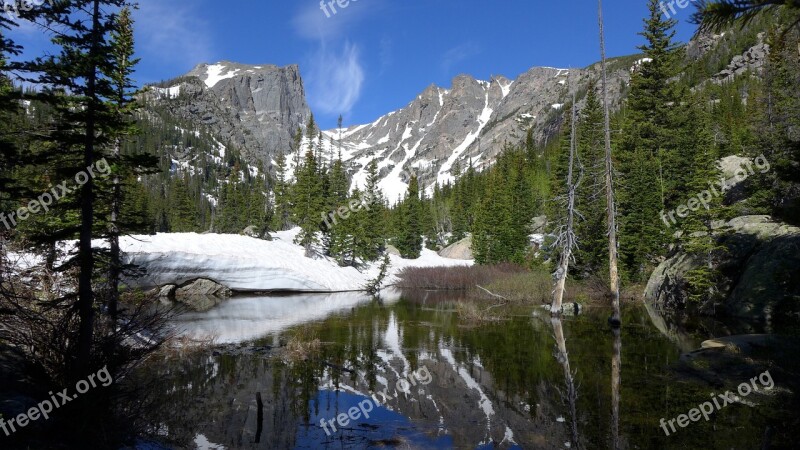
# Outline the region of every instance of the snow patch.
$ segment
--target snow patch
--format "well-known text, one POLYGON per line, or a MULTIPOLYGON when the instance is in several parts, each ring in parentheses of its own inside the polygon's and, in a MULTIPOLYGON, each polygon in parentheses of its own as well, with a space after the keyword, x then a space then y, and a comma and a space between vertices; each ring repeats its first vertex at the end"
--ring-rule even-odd
MULTIPOLYGON (((299 229, 275 233, 273 242, 237 235, 182 233, 163 233, 152 236, 131 236, 122 238, 120 243, 128 263, 135 264, 147 270, 147 276, 132 281, 143 287, 160 286, 168 284, 179 284, 199 278, 208 278, 239 292, 291 291, 308 292, 331 292, 360 291, 366 283, 377 276, 380 264, 376 263, 361 271, 352 267, 342 268, 334 260, 327 258, 314 259, 305 257, 303 247, 293 243, 299 229)), ((475 261, 461 261, 444 258, 430 250, 424 249, 419 259, 409 260, 391 254, 391 267, 386 282, 390 284, 396 281, 396 274, 405 267, 471 266, 475 261)), ((101 241, 97 241, 96 246, 106 245, 101 241)))
POLYGON ((221 64, 217 64, 213 65, 209 65, 207 69, 205 83, 208 88, 212 88, 218 83, 223 80, 235 77, 239 71, 238 69, 232 70, 226 66, 221 64))

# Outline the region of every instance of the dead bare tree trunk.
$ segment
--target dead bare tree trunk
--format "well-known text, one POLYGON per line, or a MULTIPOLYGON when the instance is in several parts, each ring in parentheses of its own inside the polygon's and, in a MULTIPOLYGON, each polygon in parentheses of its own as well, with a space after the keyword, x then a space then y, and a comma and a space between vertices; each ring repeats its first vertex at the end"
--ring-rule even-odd
POLYGON ((579 171, 577 181, 573 183, 573 173, 577 152, 577 95, 573 92, 570 150, 567 183, 568 192, 567 197, 567 222, 557 239, 557 243, 563 244, 559 266, 555 273, 556 284, 553 293, 553 301, 551 305, 551 314, 556 315, 561 314, 566 280, 568 275, 569 263, 572 257, 573 250, 577 245, 577 239, 574 233, 575 202, 576 192, 582 178, 583 172, 582 165, 578 161, 579 171))
POLYGON ((567 401, 569 406, 572 443, 575 449, 581 449, 578 429, 577 412, 577 390, 572 372, 570 366, 562 324, 560 317, 551 317, 551 323, 553 326, 557 349, 555 355, 563 370, 565 380, 567 401))
POLYGON ((621 333, 618 327, 612 330, 614 338, 612 365, 611 387, 612 393, 612 419, 611 423, 612 449, 616 450, 620 449, 620 441, 619 428, 620 412, 619 408, 620 402, 621 374, 621 333))
POLYGON ((618 267, 618 249, 615 199, 613 181, 613 169, 610 128, 610 111, 608 97, 606 53, 605 48, 604 26, 602 0, 598 0, 599 9, 598 13, 600 33, 601 62, 602 72, 602 92, 604 111, 605 157, 605 176, 609 246, 609 257, 610 287, 612 295, 613 314, 609 321, 613 327, 617 327, 621 325, 620 308, 620 285, 618 267))

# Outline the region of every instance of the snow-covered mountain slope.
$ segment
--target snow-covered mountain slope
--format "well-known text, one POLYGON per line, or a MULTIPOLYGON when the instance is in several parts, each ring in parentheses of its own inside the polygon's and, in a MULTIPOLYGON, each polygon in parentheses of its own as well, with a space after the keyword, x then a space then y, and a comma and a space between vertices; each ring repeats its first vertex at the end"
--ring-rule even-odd
MULTIPOLYGON (((459 170, 464 171, 471 161, 477 171, 489 167, 507 143, 519 144, 531 128, 540 142, 546 141, 558 131, 562 116, 559 109, 577 92, 582 100, 590 84, 598 78, 598 65, 582 69, 562 69, 536 66, 513 80, 498 75, 485 82, 466 75, 455 76, 449 89, 432 84, 405 107, 387 114, 371 123, 323 132, 322 147, 325 158, 334 158, 340 147, 355 186, 363 186, 366 179, 366 166, 376 158, 378 162, 383 193, 393 203, 404 194, 411 174, 416 174, 429 192, 435 183, 453 182, 459 170)), ((170 109, 176 116, 203 124, 217 134, 220 141, 234 144, 250 162, 260 161, 266 169, 274 166, 276 153, 281 150, 287 157, 289 176, 309 145, 306 139, 299 149, 291 149, 292 139, 298 127, 304 128, 310 115, 298 67, 250 66, 226 62, 211 65, 201 64, 185 76, 159 85, 150 95, 152 101, 170 109)), ((629 81, 635 57, 613 59, 610 66, 609 93, 614 106, 618 104, 629 81)))
MULTIPOLYGON (((369 124, 355 126, 342 130, 335 129, 324 132, 323 147, 328 154, 335 155, 341 138, 342 153, 352 173, 354 186, 363 186, 366 179, 366 167, 373 159, 377 159, 381 178, 381 189, 392 203, 405 194, 410 174, 416 174, 427 191, 431 191, 435 183, 443 184, 454 181, 456 174, 465 170, 471 162, 478 171, 490 166, 506 144, 520 144, 531 127, 540 142, 553 136, 561 122, 560 108, 576 93, 582 101, 591 81, 597 80, 598 68, 593 66, 586 69, 533 68, 513 81, 501 76, 494 77, 489 81, 478 80, 466 75, 457 76, 449 89, 432 85, 405 107, 390 113, 369 124)), ((612 101, 617 104, 622 97, 622 91, 630 80, 631 66, 626 63, 612 68, 610 87, 612 101)))
MULTIPOLYGON (((141 287, 151 287, 169 284, 179 284, 198 278, 208 278, 239 292, 290 291, 311 292, 337 292, 362 290, 367 283, 378 275, 379 267, 377 263, 362 272, 351 267, 341 268, 330 258, 312 259, 304 257, 304 248, 293 243, 299 229, 276 233, 276 238, 271 242, 238 235, 203 234, 188 233, 182 234, 159 234, 152 236, 134 236, 121 239, 121 246, 128 263, 134 264, 146 270, 147 276, 133 281, 141 287)), ((395 274, 405 267, 471 266, 472 261, 453 260, 444 258, 429 250, 423 250, 422 256, 415 260, 408 260, 392 255, 387 283, 393 283, 395 274)))

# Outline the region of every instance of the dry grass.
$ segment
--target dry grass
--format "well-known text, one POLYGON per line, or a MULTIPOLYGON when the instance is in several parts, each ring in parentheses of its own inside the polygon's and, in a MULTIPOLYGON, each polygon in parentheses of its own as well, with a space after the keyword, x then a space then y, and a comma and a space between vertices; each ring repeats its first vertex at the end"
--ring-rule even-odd
MULTIPOLYGON (((551 273, 545 268, 528 269, 510 263, 490 266, 419 268, 407 268, 400 272, 397 287, 412 290, 437 290, 446 294, 451 301, 454 294, 447 291, 462 291, 460 302, 467 304, 472 301, 489 303, 506 302, 510 304, 526 303, 531 304, 547 304, 551 302, 554 283, 551 273)), ((584 304, 593 303, 611 303, 607 283, 597 276, 584 280, 576 280, 568 277, 564 301, 584 304)), ((459 310, 459 315, 471 322, 481 322, 496 316, 497 310, 492 311, 493 316, 487 313, 481 313, 481 308, 471 305, 459 310)), ((642 292, 638 287, 623 291, 623 299, 628 294, 642 292)), ((431 297, 426 292, 425 299, 431 297)))
POLYGON ((284 359, 290 362, 306 361, 312 359, 320 354, 322 346, 321 341, 317 338, 307 341, 293 336, 287 343, 283 353, 284 359))
POLYGON ((526 272, 523 267, 512 264, 501 264, 489 266, 452 267, 416 268, 405 268, 398 275, 399 281, 395 286, 405 289, 468 290, 474 288, 476 284, 484 285, 496 280, 526 272))
POLYGON ((319 357, 323 345, 316 332, 312 330, 309 326, 303 326, 293 331, 291 335, 280 353, 283 360, 288 363, 307 361, 319 357))

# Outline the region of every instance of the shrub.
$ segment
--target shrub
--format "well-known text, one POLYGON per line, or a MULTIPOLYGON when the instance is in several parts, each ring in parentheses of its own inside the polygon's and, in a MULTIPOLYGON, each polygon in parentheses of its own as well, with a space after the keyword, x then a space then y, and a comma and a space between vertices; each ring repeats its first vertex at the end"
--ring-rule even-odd
POLYGON ((468 290, 474 288, 477 283, 481 285, 491 283, 496 280, 527 272, 524 268, 517 265, 505 263, 496 265, 484 266, 443 267, 425 268, 405 268, 398 275, 399 281, 395 286, 405 289, 428 289, 451 290, 468 290))

